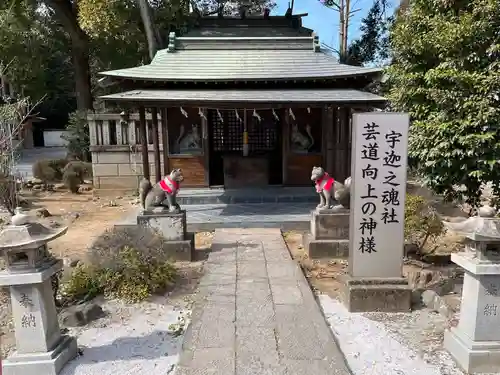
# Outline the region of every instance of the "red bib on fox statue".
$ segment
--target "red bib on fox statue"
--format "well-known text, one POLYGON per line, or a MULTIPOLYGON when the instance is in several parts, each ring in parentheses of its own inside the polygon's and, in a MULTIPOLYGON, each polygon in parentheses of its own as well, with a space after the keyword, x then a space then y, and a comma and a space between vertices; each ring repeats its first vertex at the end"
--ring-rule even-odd
POLYGON ((315 182, 316 190, 319 193, 324 190, 330 190, 334 184, 335 181, 333 177, 332 177, 326 172, 325 171, 324 175, 315 182))
POLYGON ((162 189, 163 190, 169 194, 175 194, 178 192, 180 188, 180 184, 176 181, 175 181, 169 176, 168 176, 161 181, 160 180, 159 185, 162 189))

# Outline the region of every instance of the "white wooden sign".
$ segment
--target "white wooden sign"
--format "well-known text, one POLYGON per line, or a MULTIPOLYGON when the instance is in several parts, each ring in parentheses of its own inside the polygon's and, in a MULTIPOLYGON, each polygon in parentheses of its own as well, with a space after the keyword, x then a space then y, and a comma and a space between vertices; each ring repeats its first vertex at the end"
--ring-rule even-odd
POLYGON ((352 176, 351 195, 349 270, 351 277, 401 277, 404 246, 404 212, 406 188, 409 115, 404 113, 370 112, 354 114, 352 120, 352 155, 351 172, 352 176))

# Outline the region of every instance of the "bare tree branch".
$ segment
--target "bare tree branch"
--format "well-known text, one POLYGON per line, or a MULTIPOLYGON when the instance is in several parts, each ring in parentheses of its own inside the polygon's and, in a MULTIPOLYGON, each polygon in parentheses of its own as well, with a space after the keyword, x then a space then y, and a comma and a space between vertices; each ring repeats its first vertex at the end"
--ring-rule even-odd
POLYGON ((42 102, 43 98, 38 101, 34 106, 30 105, 29 100, 26 98, 12 103, 8 103, 0 105, 0 205, 13 216, 15 208, 19 205, 19 198, 18 194, 22 184, 22 176, 17 176, 14 169, 17 161, 18 151, 22 141, 19 136, 22 131, 22 127, 33 113, 33 109, 35 108, 42 102))

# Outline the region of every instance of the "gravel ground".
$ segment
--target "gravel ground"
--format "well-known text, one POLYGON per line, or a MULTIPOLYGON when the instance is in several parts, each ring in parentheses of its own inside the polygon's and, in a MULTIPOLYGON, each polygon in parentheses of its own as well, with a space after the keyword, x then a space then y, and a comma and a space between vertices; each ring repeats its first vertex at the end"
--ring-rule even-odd
POLYGON ((11 352, 15 345, 14 327, 11 315, 10 295, 7 289, 0 288, 0 357, 5 358, 11 352))
POLYGON ((165 298, 154 301, 135 305, 126 305, 117 301, 108 301, 100 304, 108 316, 98 320, 85 327, 70 330, 70 334, 77 336, 78 345, 82 350, 82 354, 64 368, 60 375, 164 375, 173 374, 177 361, 183 338, 182 334, 173 334, 179 327, 179 323, 189 323, 189 303, 183 300, 173 304, 165 302, 165 298))
MULTIPOLYGON (((82 327, 70 328, 68 334, 75 336, 82 354, 64 368, 60 375, 167 375, 172 373, 177 362, 183 333, 182 326, 188 325, 190 312, 190 296, 170 298, 162 297, 155 297, 152 301, 139 304, 128 305, 116 300, 106 301, 102 298, 92 301, 101 305, 107 316, 82 327)), ((14 332, 10 317, 10 305, 7 298, 2 298, 0 308, 0 318, 2 333, 7 331, 14 332)), ((3 359, 15 348, 15 339, 13 334, 8 334, 0 338, 4 350, 3 359)))
POLYGON ((452 358, 442 346, 443 334, 449 324, 445 318, 439 314, 426 309, 416 310, 410 313, 391 314, 385 313, 348 313, 342 303, 325 295, 320 295, 319 299, 327 320, 354 375, 466 375, 455 364, 452 358))

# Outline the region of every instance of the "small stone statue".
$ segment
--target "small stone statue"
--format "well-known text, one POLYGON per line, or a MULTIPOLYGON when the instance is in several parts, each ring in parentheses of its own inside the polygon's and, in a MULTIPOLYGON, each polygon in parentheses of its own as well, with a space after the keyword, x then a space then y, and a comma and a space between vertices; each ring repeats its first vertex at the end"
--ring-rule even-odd
POLYGON ((178 148, 178 152, 182 154, 184 153, 188 153, 193 150, 201 149, 201 138, 199 130, 197 124, 192 124, 192 128, 190 132, 186 132, 183 125, 180 126, 180 134, 176 142, 178 148))
POLYGON ((156 207, 164 207, 168 208, 169 212, 175 213, 180 212, 180 208, 176 201, 176 196, 180 188, 180 184, 183 180, 183 177, 181 169, 173 169, 169 175, 159 182, 153 185, 149 180, 144 178, 139 185, 139 195, 141 204, 144 210, 150 210, 156 207))
POLYGON ((20 207, 16 207, 14 211, 15 215, 11 218, 11 224, 15 226, 19 226, 27 224, 31 221, 29 215, 23 213, 23 209, 20 207))
POLYGON ((499 238, 500 236, 500 220, 496 216, 496 209, 487 204, 479 208, 477 215, 460 222, 453 222, 443 221, 444 227, 457 234, 465 236, 476 236, 479 234, 484 237, 499 238))
POLYGON ((311 127, 308 123, 305 127, 305 132, 307 136, 302 133, 299 129, 297 124, 293 124, 291 134, 290 136, 292 149, 296 152, 308 152, 313 146, 315 141, 311 131, 311 127))
POLYGON ((317 210, 332 210, 337 211, 343 208, 348 209, 350 202, 350 189, 351 179, 350 177, 346 179, 344 184, 337 181, 326 172, 325 172, 323 168, 314 166, 312 170, 311 179, 315 184, 316 190, 320 197, 320 202, 317 206, 317 210), (333 204, 334 199, 338 201, 338 205, 333 204))

